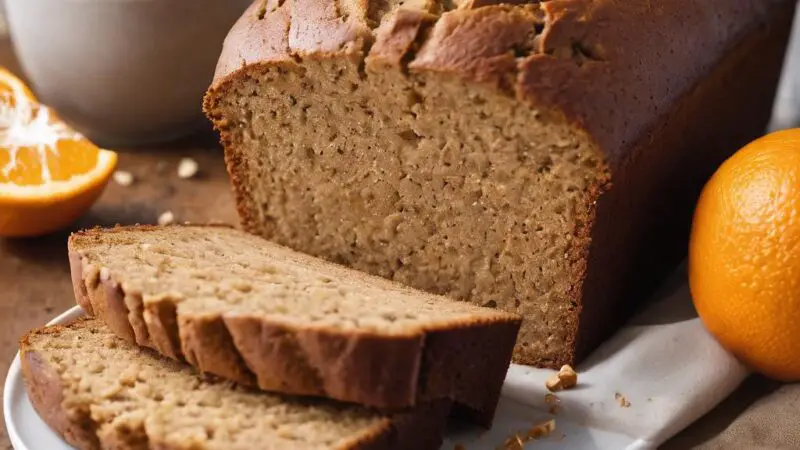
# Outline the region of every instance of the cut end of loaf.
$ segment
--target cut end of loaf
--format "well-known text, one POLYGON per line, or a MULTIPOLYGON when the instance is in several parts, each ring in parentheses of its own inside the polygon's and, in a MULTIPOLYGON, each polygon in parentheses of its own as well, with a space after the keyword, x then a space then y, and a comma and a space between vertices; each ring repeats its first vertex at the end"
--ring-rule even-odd
MULTIPOLYGON (((544 14, 535 6, 521 8, 464 4, 448 12, 437 4, 397 6, 391 2, 373 23, 380 26, 359 52, 318 54, 291 53, 286 64, 274 53, 219 79, 206 98, 206 110, 221 133, 244 227, 281 244, 405 284, 479 305, 519 314, 525 318, 515 352, 516 362, 554 367, 573 362, 586 257, 595 201, 608 180, 608 171, 592 140, 558 111, 517 100, 514 75, 518 64, 540 51, 537 35, 544 25, 544 14), (488 47, 470 37, 483 34, 496 36, 488 47)), ((286 20, 290 45, 295 17, 280 8, 267 13, 261 21, 286 20)))

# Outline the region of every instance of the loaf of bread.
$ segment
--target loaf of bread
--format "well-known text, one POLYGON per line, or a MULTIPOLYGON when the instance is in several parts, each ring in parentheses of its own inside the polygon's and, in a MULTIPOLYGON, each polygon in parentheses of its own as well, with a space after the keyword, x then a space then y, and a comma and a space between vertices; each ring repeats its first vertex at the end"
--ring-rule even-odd
POLYGON ((323 400, 306 400, 246 390, 231 383, 198 378, 189 367, 130 344, 114 335, 103 323, 93 319, 78 321, 68 326, 49 327, 31 332, 21 340, 21 361, 27 391, 34 407, 45 422, 69 443, 81 450, 254 450, 259 449, 290 450, 376 450, 439 449, 448 409, 447 401, 427 405, 389 417, 357 406, 345 405, 323 400))
POLYGON ((139 226, 99 229, 73 234, 68 242, 76 301, 91 315, 102 317, 119 336, 175 359, 185 360, 198 369, 244 384, 282 393, 325 397, 385 409, 401 408, 441 399, 452 399, 478 422, 488 425, 493 417, 521 321, 518 316, 432 295, 298 253, 233 228, 216 226, 186 226, 156 227, 139 226))
POLYGON ((633 308, 632 301, 683 254, 693 203, 704 181, 725 157, 765 130, 796 1, 792 0, 515 0, 502 4, 496 0, 259 0, 245 13, 226 40, 215 78, 205 98, 205 111, 220 133, 244 228, 289 247, 432 292, 523 315, 524 320, 514 358, 517 362, 553 367, 574 362, 615 329, 633 308))

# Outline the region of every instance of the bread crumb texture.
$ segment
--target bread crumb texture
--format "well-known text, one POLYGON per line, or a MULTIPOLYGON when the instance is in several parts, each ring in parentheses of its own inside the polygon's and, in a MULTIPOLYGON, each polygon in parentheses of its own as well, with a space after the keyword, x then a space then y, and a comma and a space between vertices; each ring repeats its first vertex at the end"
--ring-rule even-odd
POLYGON ((511 315, 421 292, 302 255, 241 231, 226 227, 169 226, 156 228, 121 228, 75 234, 71 238, 71 247, 83 260, 84 281, 92 284, 91 274, 98 269, 120 284, 127 295, 141 295, 144 310, 167 301, 177 304, 177 316, 187 314, 260 317, 291 326, 313 327, 349 331, 356 330, 378 332, 383 335, 407 335, 438 327, 449 327, 456 323, 472 323, 476 321, 513 320, 511 315))
MULTIPOLYGON (((545 13, 538 2, 522 6, 494 5, 492 1, 388 1, 369 1, 367 11, 351 1, 317 11, 309 2, 266 1, 250 16, 255 36, 270 36, 282 46, 290 43, 302 64, 261 64, 235 75, 210 92, 205 105, 231 150, 228 159, 245 228, 293 248, 432 292, 515 313, 529 319, 521 332, 517 351, 523 361, 550 364, 569 361, 577 323, 576 285, 582 280, 589 241, 585 226, 592 219, 594 199, 608 177, 605 163, 588 137, 558 116, 518 103, 514 93, 517 71, 527 57, 546 52, 539 39, 545 26, 545 13), (315 13, 325 17, 318 41, 339 58, 305 58, 303 46, 312 42, 293 38, 310 24, 315 13), (462 70, 483 81, 480 85, 448 72, 462 70)), ((560 57, 585 61, 593 52, 579 45, 560 57)), ((237 51, 247 60, 251 43, 241 43, 237 51)))
POLYGON ((344 444, 379 433, 389 419, 362 408, 312 400, 304 400, 250 391, 227 383, 198 378, 188 367, 138 348, 117 337, 98 321, 90 320, 73 325, 31 334, 23 345, 23 351, 43 359, 44 364, 57 372, 63 394, 61 406, 66 417, 96 434, 98 441, 85 449, 105 448, 142 449, 152 448, 225 450, 232 449, 250 450, 258 448, 283 449, 327 449, 350 448, 344 444))
POLYGON ((514 313, 525 317, 515 351, 516 362, 554 368, 570 363, 601 342, 631 311, 631 287, 660 272, 660 251, 680 242, 678 234, 687 224, 702 180, 735 148, 763 129, 782 52, 782 16, 791 15, 791 0, 661 1, 572 0, 568 1, 426 0, 372 0, 368 1, 266 0, 255 3, 230 32, 203 108, 220 133, 244 229, 295 249, 438 294, 514 313), (776 51, 767 60, 762 48, 776 51), (734 89, 750 96, 729 96, 734 89))

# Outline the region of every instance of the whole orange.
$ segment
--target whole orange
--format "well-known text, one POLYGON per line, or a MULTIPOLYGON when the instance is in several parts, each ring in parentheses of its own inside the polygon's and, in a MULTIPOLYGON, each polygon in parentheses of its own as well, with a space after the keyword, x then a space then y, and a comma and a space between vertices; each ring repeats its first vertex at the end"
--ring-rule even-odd
POLYGON ((704 188, 695 212, 690 245, 689 268, 690 287, 696 308, 703 323, 722 345, 756 371, 781 381, 800 381, 800 128, 770 134, 744 147, 722 165, 704 188))

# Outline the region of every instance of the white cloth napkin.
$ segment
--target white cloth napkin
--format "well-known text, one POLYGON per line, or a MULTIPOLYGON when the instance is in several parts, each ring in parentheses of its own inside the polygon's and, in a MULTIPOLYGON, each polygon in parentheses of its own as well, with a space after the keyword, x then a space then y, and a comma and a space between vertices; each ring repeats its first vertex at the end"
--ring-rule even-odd
POLYGON ((705 330, 694 312, 685 275, 685 268, 681 268, 665 285, 648 307, 604 344, 585 362, 578 367, 579 383, 575 389, 556 393, 561 405, 555 415, 548 414, 549 405, 545 403, 545 381, 555 372, 513 365, 508 372, 495 424, 491 431, 482 432, 471 429, 452 429, 442 449, 451 450, 459 443, 469 450, 494 450, 515 433, 525 433, 535 425, 555 418, 556 429, 546 438, 529 443, 529 449, 638 450, 653 449, 706 413, 733 392, 748 374, 747 369, 721 347, 705 330), (626 407, 620 406, 626 401, 630 404, 626 407))
POLYGON ((794 26, 786 56, 783 71, 774 106, 772 120, 769 127, 770 131, 785 129, 800 126, 800 24, 800 7, 795 12, 794 26))

